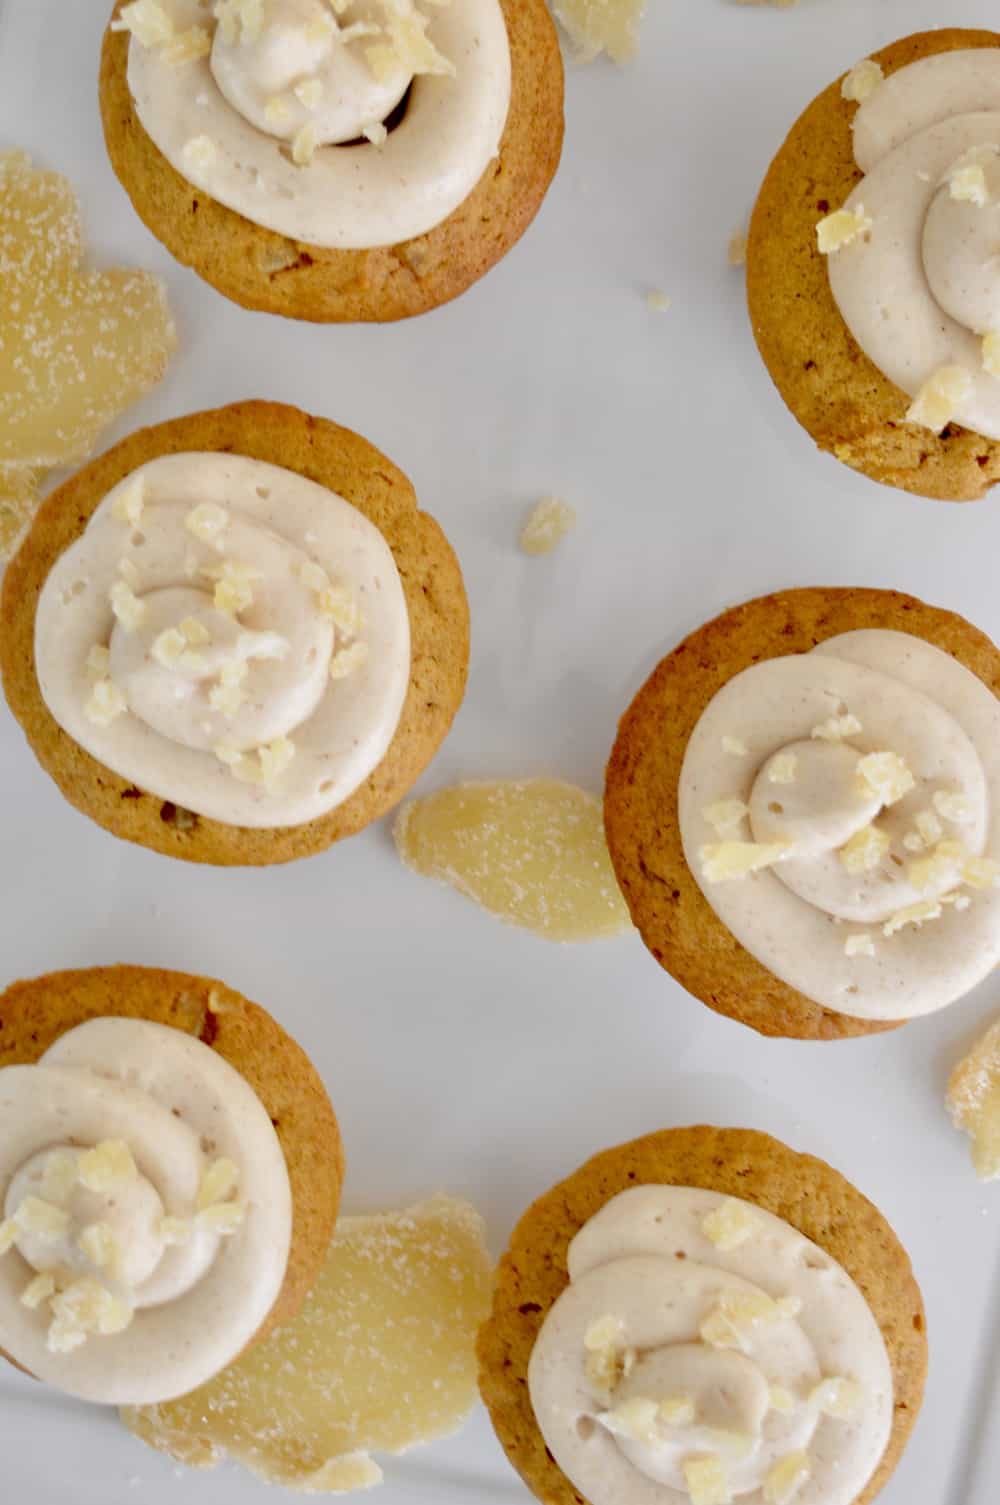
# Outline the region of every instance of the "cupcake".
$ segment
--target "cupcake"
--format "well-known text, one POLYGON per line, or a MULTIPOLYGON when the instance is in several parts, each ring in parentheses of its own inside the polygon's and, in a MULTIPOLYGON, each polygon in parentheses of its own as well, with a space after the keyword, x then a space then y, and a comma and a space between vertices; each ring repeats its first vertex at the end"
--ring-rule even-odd
POLYGON ((175 257, 241 306, 317 322, 386 321, 420 314, 459 295, 504 256, 532 222, 559 163, 563 131, 563 70, 556 32, 544 0, 469 0, 443 7, 438 0, 227 0, 210 6, 196 0, 119 0, 104 40, 100 84, 101 111, 110 161, 142 220, 175 257))
POLYGON ((174 857, 222 865, 279 863, 320 851, 384 814, 407 792, 444 738, 464 693, 468 656, 468 611, 459 565, 436 522, 419 510, 411 484, 381 453, 350 431, 284 406, 252 402, 182 418, 136 433, 78 473, 47 501, 6 573, 1 606, 0 664, 8 700, 41 763, 71 802, 113 833, 174 857))
POLYGON ((928 497, 958 501, 980 498, 1000 477, 1000 273, 993 253, 1000 231, 1000 33, 946 28, 908 37, 862 61, 820 95, 797 121, 766 176, 751 222, 747 250, 748 297, 752 325, 764 362, 787 405, 821 448, 877 481, 928 497))
POLYGON ((264 1010, 212 980, 157 970, 120 966, 59 973, 16 984, 0 996, 0 1351, 19 1367, 70 1395, 100 1404, 156 1404, 202 1384, 299 1310, 323 1264, 339 1205, 344 1162, 337 1122, 320 1080, 304 1053, 264 1010))
POLYGON ((481 1390, 500 1442, 530 1490, 547 1505, 662 1505, 667 1500, 716 1505, 747 1495, 774 1505, 864 1505, 880 1492, 899 1460, 921 1404, 926 1365, 923 1307, 907 1256, 884 1217, 847 1181, 827 1165, 755 1131, 696 1127, 657 1133, 597 1155, 535 1203, 522 1218, 501 1261, 492 1313, 479 1338, 481 1390))
POLYGON ((622 719, 606 776, 605 822, 613 865, 635 923, 651 953, 686 989, 712 1008, 769 1035, 827 1039, 870 1033, 946 1007, 984 979, 1000 961, 1000 655, 990 640, 961 618, 893 591, 814 588, 769 595, 732 609, 692 634, 658 665, 622 719))

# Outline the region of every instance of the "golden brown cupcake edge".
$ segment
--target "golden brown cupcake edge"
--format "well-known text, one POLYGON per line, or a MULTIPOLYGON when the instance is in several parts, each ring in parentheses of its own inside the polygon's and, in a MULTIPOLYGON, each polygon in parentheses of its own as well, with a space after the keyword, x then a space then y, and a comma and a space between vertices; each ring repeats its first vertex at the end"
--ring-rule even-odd
POLYGON ((445 738, 464 695, 469 655, 468 605, 458 561, 438 524, 418 507, 413 487, 404 474, 372 445, 348 429, 281 404, 249 401, 168 421, 134 433, 74 475, 46 500, 5 574, 0 605, 0 666, 6 698, 41 764, 71 803, 113 834, 169 856, 216 865, 265 865, 312 855, 357 832, 390 810, 407 793, 445 738), (138 466, 161 455, 188 451, 227 451, 285 467, 335 491, 367 516, 386 538, 399 570, 411 618, 411 683, 397 732, 383 761, 354 794, 328 814, 303 826, 254 830, 196 817, 118 777, 87 753, 55 722, 42 698, 33 659, 36 600, 54 562, 79 535, 106 492, 138 466))
MULTIPOLYGON (((816 225, 827 214, 839 208, 863 176, 854 161, 851 123, 858 107, 841 96, 842 75, 810 104, 792 128, 766 174, 749 226, 746 269, 750 321, 762 358, 785 404, 821 449, 878 482, 932 499, 958 501, 981 499, 1000 478, 1000 444, 951 423, 941 436, 903 421, 911 399, 884 376, 854 341, 832 296, 825 257, 817 250, 816 225)), ((931 54, 966 48, 999 47, 1000 32, 944 28, 910 36, 872 54, 887 75, 931 54)))
POLYGON ((678 821, 678 782, 687 744, 701 713, 724 684, 750 665, 774 657, 809 651, 826 638, 861 628, 892 629, 918 636, 947 652, 1000 695, 1000 652, 982 632, 955 614, 894 591, 814 587, 776 593, 733 607, 688 636, 658 664, 622 718, 606 773, 605 824, 612 861, 633 920, 653 957, 690 993, 710 1007, 764 1034, 815 1040, 843 1039, 899 1027, 892 1023, 858 1019, 823 1008, 780 980, 745 950, 716 915, 692 875, 684 857, 678 821))
POLYGON ((526 1485, 544 1505, 589 1505, 549 1455, 532 1410, 526 1377, 531 1351, 548 1312, 568 1284, 567 1249, 576 1234, 611 1198, 635 1185, 662 1184, 704 1188, 752 1202, 788 1222, 839 1262, 860 1288, 881 1329, 891 1361, 895 1396, 892 1435, 877 1471, 854 1505, 868 1505, 885 1486, 901 1456, 921 1406, 927 1367, 927 1343, 922 1298, 906 1253, 883 1215, 838 1172, 819 1159, 795 1152, 766 1134, 750 1130, 695 1126, 661 1131, 598 1154, 536 1201, 520 1219, 498 1269, 492 1313, 479 1334, 480 1389, 500 1444, 526 1485))
POLYGON ((154 968, 118 965, 57 972, 11 984, 0 996, 0 1067, 36 1063, 58 1038, 87 1021, 104 1017, 140 1019, 165 1025, 197 1038, 227 1061, 255 1091, 272 1120, 285 1157, 293 1196, 293 1237, 283 1289, 253 1343, 294 1316, 301 1307, 324 1262, 337 1217, 344 1174, 344 1154, 338 1123, 324 1086, 304 1051, 265 1010, 217 980, 154 968))
MULTIPOLYGON (((471 194, 447 220, 424 235, 392 246, 354 251, 331 250, 296 241, 250 222, 186 181, 161 154, 138 120, 127 84, 128 33, 105 31, 100 70, 100 103, 106 145, 113 168, 143 222, 180 263, 191 268, 224 295, 245 308, 316 322, 386 322, 422 314, 462 294, 506 255, 535 218, 558 166, 562 150, 564 73, 558 37, 545 0, 500 0, 507 24, 512 60, 512 100, 499 152, 471 194)), ((117 0, 112 21, 125 1, 117 0)))

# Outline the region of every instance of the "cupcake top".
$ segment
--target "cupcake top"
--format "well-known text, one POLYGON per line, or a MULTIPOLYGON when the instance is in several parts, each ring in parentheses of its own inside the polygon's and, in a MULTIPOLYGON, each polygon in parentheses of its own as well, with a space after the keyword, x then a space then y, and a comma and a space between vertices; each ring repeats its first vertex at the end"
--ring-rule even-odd
POLYGON ((716 1501, 761 1490, 766 1501, 814 1505, 848 1505, 860 1495, 885 1452, 893 1420, 893 1377, 882 1333, 860 1290, 838 1263, 789 1224, 753 1204, 696 1188, 646 1184, 617 1194, 584 1224, 568 1248, 569 1285, 548 1312, 531 1355, 527 1381, 539 1429, 560 1468, 592 1505, 664 1505, 664 1501, 716 1501))
POLYGON ((207 1380, 235 1358, 260 1328, 283 1286, 291 1244, 292 1198, 285 1159, 267 1111, 243 1077, 209 1047, 180 1031, 148 1021, 98 1017, 63 1034, 37 1063, 0 1069, 0 1185, 6 1188, 0 1224, 0 1348, 37 1377, 83 1399, 108 1404, 155 1403, 186 1392, 207 1380))
POLYGON ((107 494, 80 537, 56 560, 39 597, 34 637, 40 692, 55 719, 79 744, 113 772, 181 808, 232 825, 261 828, 302 825, 334 809, 353 793, 384 757, 400 720, 411 671, 409 618, 400 576, 388 545, 377 528, 347 501, 295 472, 244 456, 213 452, 164 455, 136 469, 107 494))
POLYGON ((1000 705, 986 685, 949 655, 921 638, 895 631, 867 629, 830 637, 809 653, 769 659, 734 675, 710 701, 690 737, 679 779, 679 819, 686 862, 715 913, 746 949, 778 977, 820 1005, 861 1019, 899 1020, 943 1008, 983 979, 1000 960, 1000 705))
POLYGON ((862 99, 853 123, 855 159, 865 175, 843 205, 818 225, 819 247, 828 257, 831 289, 844 320, 862 350, 887 378, 915 400, 905 417, 938 433, 953 421, 990 439, 1000 439, 1000 267, 993 252, 1000 237, 1000 48, 947 51, 920 59, 882 79, 880 66, 868 60, 844 81, 845 96, 862 99))
POLYGON ((143 129, 185 180, 254 223, 301 242, 338 250, 374 248, 417 237, 443 222, 467 198, 498 151, 511 100, 511 60, 506 26, 499 0, 468 0, 449 5, 435 0, 225 0, 212 7, 200 0, 138 0, 124 8, 115 26, 131 31, 127 81, 143 129))

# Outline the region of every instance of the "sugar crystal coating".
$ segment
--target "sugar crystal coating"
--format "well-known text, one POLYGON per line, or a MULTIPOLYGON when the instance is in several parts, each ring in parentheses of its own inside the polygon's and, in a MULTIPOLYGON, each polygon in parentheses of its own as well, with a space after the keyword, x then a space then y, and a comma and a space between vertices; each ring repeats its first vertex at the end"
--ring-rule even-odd
POLYGON ((567 33, 580 61, 591 61, 604 52, 618 63, 625 63, 635 55, 638 45, 639 26, 646 7, 646 0, 556 0, 553 7, 559 21, 567 33))
POLYGON ((1000 1019, 997 1019, 953 1071, 948 1085, 947 1104, 955 1126, 968 1134, 972 1141, 972 1159, 977 1176, 984 1181, 1000 1179, 1000 1019))

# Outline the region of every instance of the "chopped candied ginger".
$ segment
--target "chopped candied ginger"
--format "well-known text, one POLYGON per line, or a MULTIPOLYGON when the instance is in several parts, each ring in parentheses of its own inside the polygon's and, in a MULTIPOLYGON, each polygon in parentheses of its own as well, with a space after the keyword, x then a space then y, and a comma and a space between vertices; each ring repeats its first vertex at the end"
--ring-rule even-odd
POLYGON ((520 534, 519 542, 523 553, 534 556, 548 553, 575 527, 577 520, 576 511, 571 505, 554 496, 545 496, 535 505, 520 534))
POLYGON ((887 833, 872 825, 868 825, 855 833, 838 852, 841 863, 850 874, 860 874, 876 870, 890 849, 890 839, 887 833))
POLYGON ((605 841, 600 801, 577 787, 553 779, 462 784, 404 806, 393 831, 399 853, 407 867, 450 884, 498 917, 555 941, 593 940, 618 934, 630 928, 629 916, 615 879, 605 841))
POLYGON ((1000 377, 1000 331, 989 331, 982 338, 982 366, 987 373, 995 377, 1000 377))
POLYGON ((921 387, 905 415, 905 421, 926 428, 939 435, 957 415, 962 404, 967 401, 973 391, 973 381, 968 371, 957 364, 939 367, 921 387))
POLYGON ((846 1419, 856 1413, 863 1400, 863 1390, 857 1381, 841 1376, 832 1376, 824 1379, 813 1389, 809 1396, 809 1403, 825 1415, 839 1419, 846 1419))
POLYGON ((603 52, 617 63, 624 63, 633 58, 638 48, 639 27, 646 8, 646 0, 554 0, 553 10, 572 43, 579 61, 591 62, 603 52))
POLYGON ((972 1139, 972 1159, 977 1176, 984 1181, 1000 1179, 1000 1019, 997 1019, 971 1051, 953 1070, 948 1086, 947 1103, 955 1126, 966 1133, 972 1139))
POLYGON ((841 209, 830 214, 817 223, 817 242, 820 253, 824 255, 832 255, 861 238, 868 236, 873 227, 873 221, 865 211, 863 205, 859 204, 856 210, 841 209))
POLYGON ((599 1415, 596 1419, 612 1435, 633 1441, 653 1443, 658 1440, 659 1403, 653 1399, 637 1396, 629 1399, 614 1408, 599 1415))
POLYGON ((742 880, 749 875, 774 865, 788 857, 792 850, 792 843, 785 841, 769 843, 729 840, 702 846, 699 854, 702 864, 702 876, 707 883, 742 880))
POLYGON ((966 202, 980 208, 987 206, 990 197, 983 166, 979 163, 959 163, 954 166, 948 176, 949 192, 951 199, 957 202, 966 202))
MULTIPOLYGON (((161 378, 177 340, 161 281, 147 273, 128 269, 81 270, 83 248, 79 208, 70 183, 58 174, 35 170, 25 153, 0 153, 0 467, 32 471, 79 462, 89 454, 100 431, 161 378)), ((17 481, 22 508, 30 504, 23 475, 17 481)), ((0 476, 0 503, 7 487, 0 476)))
POLYGON ((711 1243, 722 1252, 729 1252, 739 1247, 751 1237, 757 1228, 759 1220, 752 1210, 738 1199, 727 1199, 719 1204, 702 1222, 702 1230, 711 1243))
POLYGON ((682 1461, 682 1471, 692 1505, 730 1505, 732 1495, 725 1467, 721 1458, 713 1454, 691 1456, 682 1461))
POLYGON ((749 807, 741 800, 734 798, 717 801, 702 810, 702 815, 721 838, 739 828, 744 818, 749 815, 749 807))
POLYGON ((832 716, 825 721, 813 727, 810 735, 814 739, 832 742, 839 742, 859 735, 863 729, 861 722, 854 716, 850 714, 832 716))
POLYGON ((727 243, 727 262, 732 267, 741 267, 746 264, 747 254, 748 237, 746 229, 741 226, 732 232, 727 243))
POLYGON ((859 760, 857 770, 861 793, 866 797, 875 794, 885 806, 891 806, 915 788, 915 780, 902 758, 892 751, 878 751, 867 755, 859 760))
POLYGON ((476 1399, 475 1334, 490 1305, 491 1269, 480 1218, 468 1204, 441 1197, 402 1212, 340 1220, 323 1269, 299 1315, 255 1346, 212 1381, 177 1401, 124 1411, 125 1422, 142 1439, 181 1462, 210 1467, 229 1456, 268 1481, 315 1493, 335 1492, 380 1482, 370 1452, 395 1453, 455 1432, 465 1420, 476 1399))
POLYGON ((880 64, 875 59, 867 58, 859 62, 845 75, 841 85, 841 95, 846 101, 860 103, 870 97, 884 79, 884 72, 880 64))
POLYGON ((769 1471, 765 1479, 762 1491, 762 1497, 766 1505, 789 1505, 801 1488, 810 1479, 811 1471, 808 1455, 802 1450, 786 1455, 779 1459, 769 1471))

